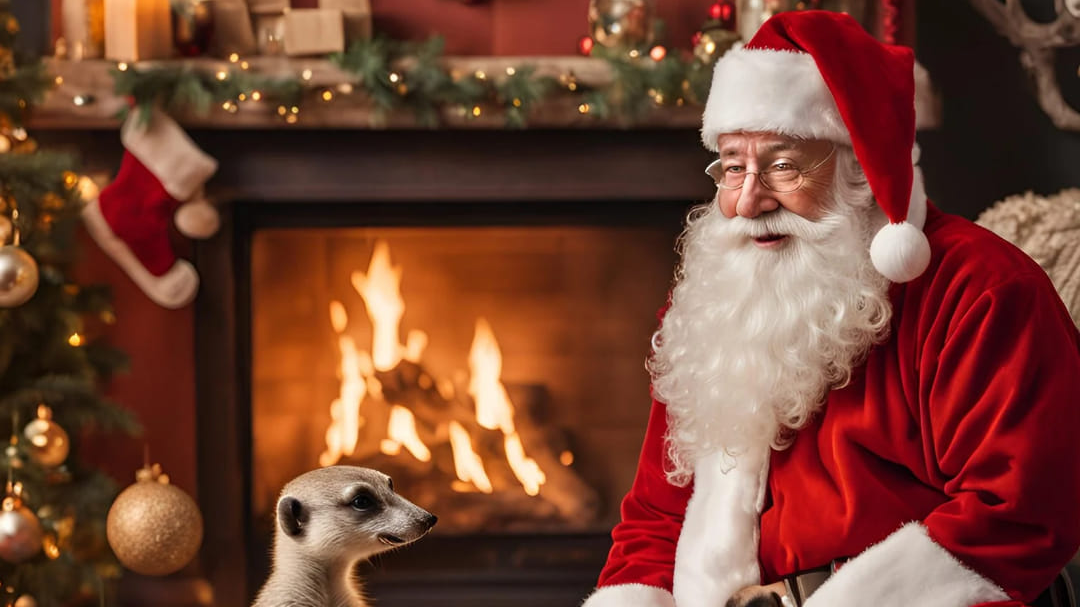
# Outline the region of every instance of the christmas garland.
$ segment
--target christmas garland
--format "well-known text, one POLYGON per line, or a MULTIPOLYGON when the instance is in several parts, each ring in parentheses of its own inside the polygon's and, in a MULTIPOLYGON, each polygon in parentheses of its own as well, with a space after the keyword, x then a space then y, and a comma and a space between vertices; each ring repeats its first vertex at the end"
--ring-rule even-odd
POLYGON ((341 94, 363 94, 374 109, 373 120, 377 125, 392 111, 411 110, 420 126, 436 127, 444 114, 475 119, 491 108, 498 108, 510 128, 526 127, 530 111, 536 104, 557 96, 576 96, 579 113, 629 123, 660 106, 700 105, 708 92, 713 57, 665 52, 652 52, 595 46, 589 54, 606 62, 611 67, 612 81, 600 87, 580 83, 572 72, 556 77, 537 75, 535 66, 525 64, 506 68, 505 74, 461 73, 446 66, 443 53, 444 41, 439 35, 422 42, 399 41, 380 36, 352 44, 346 51, 328 56, 329 61, 355 79, 335 86, 312 85, 309 76, 271 77, 253 73, 248 62, 232 55, 228 69, 213 69, 187 64, 135 69, 123 62, 111 71, 116 93, 129 98, 131 105, 147 108, 157 105, 171 112, 206 115, 214 105, 235 113, 246 101, 262 101, 289 123, 297 122, 301 109, 311 103, 326 102, 341 94))

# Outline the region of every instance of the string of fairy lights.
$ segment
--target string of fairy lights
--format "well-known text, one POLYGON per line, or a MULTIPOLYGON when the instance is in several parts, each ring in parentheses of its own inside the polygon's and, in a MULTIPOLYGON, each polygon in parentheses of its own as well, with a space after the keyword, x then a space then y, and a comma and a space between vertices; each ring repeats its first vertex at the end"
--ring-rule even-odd
MULTIPOLYGON (((508 127, 527 127, 530 112, 537 103, 559 97, 571 99, 579 114, 631 123, 657 107, 700 105, 707 94, 713 62, 732 44, 718 44, 709 36, 711 19, 694 38, 695 50, 672 52, 659 43, 646 46, 601 45, 588 35, 579 42, 578 51, 608 64, 611 77, 601 85, 585 81, 570 68, 548 76, 529 63, 507 66, 491 72, 482 69, 464 70, 444 60, 442 38, 437 36, 422 42, 398 41, 382 36, 353 43, 346 51, 326 57, 340 81, 326 82, 327 75, 304 67, 283 76, 280 61, 267 70, 265 58, 246 58, 234 53, 223 60, 148 64, 117 63, 110 71, 116 95, 126 98, 129 107, 164 107, 166 111, 204 116, 217 109, 233 115, 252 107, 276 116, 286 124, 297 124, 310 107, 341 102, 370 107, 373 125, 383 122, 392 111, 409 110, 421 126, 436 126, 449 117, 468 120, 494 115, 503 117, 508 127)), ((89 93, 72 96, 74 106, 88 105, 96 101, 89 93)))

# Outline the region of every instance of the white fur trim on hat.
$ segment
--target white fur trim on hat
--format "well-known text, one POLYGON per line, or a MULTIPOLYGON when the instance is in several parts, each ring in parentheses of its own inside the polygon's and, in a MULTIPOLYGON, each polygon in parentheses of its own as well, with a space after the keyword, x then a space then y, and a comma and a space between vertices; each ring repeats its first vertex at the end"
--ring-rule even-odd
POLYGON ((609 586, 599 588, 588 597, 581 607, 676 607, 672 593, 660 588, 635 583, 609 586))
POLYGON ((1008 595, 993 582, 965 566, 943 547, 930 538, 925 527, 918 523, 909 523, 843 565, 804 603, 805 607, 861 607, 869 605, 876 607, 967 607, 977 604, 1009 600, 1008 595))
POLYGON ((717 136, 729 132, 772 132, 805 139, 821 139, 850 145, 851 139, 834 100, 811 55, 800 52, 740 48, 729 51, 717 62, 703 116, 702 141, 707 150, 717 151, 717 136))

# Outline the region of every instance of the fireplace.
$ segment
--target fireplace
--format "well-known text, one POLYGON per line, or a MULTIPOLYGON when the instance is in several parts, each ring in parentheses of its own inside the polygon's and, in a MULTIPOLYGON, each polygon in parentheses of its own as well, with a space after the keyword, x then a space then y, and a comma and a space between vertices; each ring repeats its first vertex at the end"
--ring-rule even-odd
MULTIPOLYGON (((433 533, 414 545, 381 557, 361 570, 368 592, 386 605, 573 605, 589 592, 604 561, 621 499, 632 480, 649 408, 644 356, 675 262, 674 244, 688 206, 705 198, 711 189, 700 171, 707 159, 691 130, 418 133, 364 133, 367 146, 343 133, 249 133, 250 139, 287 140, 290 146, 246 145, 219 176, 235 191, 220 236, 196 248, 196 265, 204 281, 197 308, 200 503, 209 515, 200 566, 213 586, 216 606, 246 606, 268 572, 274 501, 284 482, 308 469, 337 463, 370 466, 393 475, 397 491, 441 517, 433 533)), ((221 132, 206 132, 198 139, 208 150, 236 148, 221 132)))

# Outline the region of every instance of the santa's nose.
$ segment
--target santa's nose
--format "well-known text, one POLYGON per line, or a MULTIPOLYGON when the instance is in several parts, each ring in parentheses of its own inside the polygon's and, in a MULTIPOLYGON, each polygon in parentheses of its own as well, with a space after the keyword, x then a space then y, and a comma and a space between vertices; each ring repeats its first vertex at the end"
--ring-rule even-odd
POLYGON ((738 190, 738 196, 735 207, 735 213, 739 216, 752 219, 760 215, 777 209, 779 205, 772 192, 761 185, 758 175, 751 173, 746 176, 742 188, 738 190))

